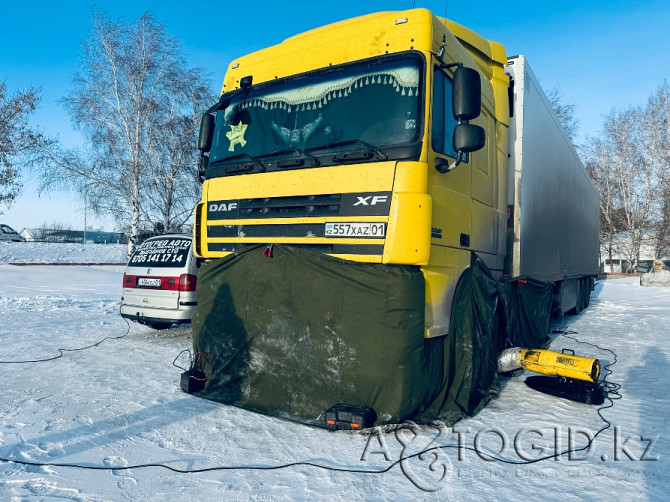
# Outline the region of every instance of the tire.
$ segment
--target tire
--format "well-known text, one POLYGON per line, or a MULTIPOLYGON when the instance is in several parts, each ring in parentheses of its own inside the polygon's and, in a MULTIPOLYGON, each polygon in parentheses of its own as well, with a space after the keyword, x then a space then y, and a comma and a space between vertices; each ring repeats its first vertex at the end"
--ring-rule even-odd
POLYGON ((574 307, 566 312, 569 315, 578 315, 581 313, 583 306, 583 288, 584 290, 583 282, 580 278, 577 283, 576 303, 574 307))
POLYGON ((163 330, 168 328, 173 324, 171 323, 147 323, 146 325, 151 328, 157 330, 163 330))
POLYGON ((574 315, 579 315, 583 309, 583 284, 580 279, 580 281, 578 281, 578 289, 576 301, 576 305, 574 309, 574 315))
POLYGON ((590 304, 591 286, 591 279, 590 277, 585 279, 585 295, 584 308, 588 308, 590 304))

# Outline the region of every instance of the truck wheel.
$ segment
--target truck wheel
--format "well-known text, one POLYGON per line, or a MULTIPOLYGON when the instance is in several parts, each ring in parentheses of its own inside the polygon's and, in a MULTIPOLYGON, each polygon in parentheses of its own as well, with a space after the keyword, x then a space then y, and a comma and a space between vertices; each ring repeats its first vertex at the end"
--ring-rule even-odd
POLYGON ((576 301, 575 307, 566 312, 571 315, 578 315, 581 313, 583 306, 583 290, 584 288, 581 279, 577 281, 577 289, 575 301, 576 301))
POLYGON ((585 286, 584 308, 588 308, 590 304, 591 286, 591 280, 590 278, 586 278, 584 282, 585 286))

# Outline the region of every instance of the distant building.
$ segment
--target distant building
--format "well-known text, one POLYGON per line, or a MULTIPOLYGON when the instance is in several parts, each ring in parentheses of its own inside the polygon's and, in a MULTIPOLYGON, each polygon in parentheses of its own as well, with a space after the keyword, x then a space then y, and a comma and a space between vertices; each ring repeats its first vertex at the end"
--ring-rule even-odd
POLYGON ((28 242, 33 242, 37 240, 35 237, 34 233, 34 229, 30 229, 24 228, 18 233, 28 242))
POLYGON ((51 242, 84 243, 84 237, 86 243, 103 244, 127 244, 127 238, 123 232, 112 232, 82 231, 55 229, 34 229, 24 228, 20 233, 27 241, 36 242, 51 242))
MULTIPOLYGON (((626 232, 621 232, 614 237, 612 259, 610 262, 606 243, 601 243, 600 255, 601 257, 601 272, 608 273, 624 273, 630 270, 636 273, 647 273, 654 267, 656 242, 654 233, 649 231, 644 234, 642 243, 637 258, 637 264, 630 262, 628 258, 631 254, 627 252, 629 248, 628 235, 626 232)), ((661 261, 667 266, 670 266, 670 256, 661 257, 661 261)))

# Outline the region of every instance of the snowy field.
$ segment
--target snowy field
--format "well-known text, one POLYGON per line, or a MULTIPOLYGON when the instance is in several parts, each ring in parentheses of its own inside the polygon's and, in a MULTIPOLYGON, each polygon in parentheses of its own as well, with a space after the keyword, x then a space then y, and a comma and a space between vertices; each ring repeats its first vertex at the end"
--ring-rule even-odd
POLYGON ((0 242, 0 263, 122 263, 126 263, 127 249, 127 244, 85 244, 29 242, 18 243, 0 242))
POLYGON ((260 415, 190 396, 179 390, 180 371, 171 364, 180 351, 191 347, 190 326, 158 332, 121 319, 119 312, 123 266, 11 266, 9 261, 40 261, 113 262, 123 260, 125 249, 115 258, 106 255, 114 246, 83 246, 77 257, 55 245, 16 244, 0 247, 0 501, 47 500, 97 501, 236 500, 268 501, 279 500, 549 500, 667 500, 670 475, 669 435, 670 401, 666 395, 670 384, 670 288, 640 287, 637 277, 599 282, 588 310, 553 325, 578 333, 568 335, 601 348, 577 342, 564 335, 553 335, 552 350, 574 349, 577 354, 600 359, 603 365, 614 363, 609 381, 620 384, 621 398, 600 413, 612 425, 600 433, 587 450, 588 440, 606 425, 596 407, 539 394, 524 385, 525 375, 502 380, 501 394, 476 416, 450 427, 427 427, 367 433, 334 433, 260 415), (397 463, 400 459, 438 445, 450 445, 397 463), (554 459, 525 463, 572 449, 577 450, 554 459), (58 351, 94 345, 81 351, 58 351), (506 460, 492 460, 487 454, 506 460))

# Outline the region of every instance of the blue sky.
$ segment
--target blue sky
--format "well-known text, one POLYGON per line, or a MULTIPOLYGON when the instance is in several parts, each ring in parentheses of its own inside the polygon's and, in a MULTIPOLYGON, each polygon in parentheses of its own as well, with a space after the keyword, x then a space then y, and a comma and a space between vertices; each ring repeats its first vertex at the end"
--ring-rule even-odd
MULTIPOLYGON (((42 103, 30 122, 48 135, 58 136, 65 146, 79 145, 83 140, 72 128, 68 116, 58 102, 71 88, 72 77, 79 67, 80 42, 87 38, 93 7, 102 8, 112 17, 131 21, 147 10, 168 27, 168 33, 181 39, 189 66, 202 66, 210 76, 213 91, 218 93, 225 69, 232 58, 279 42, 289 36, 326 24, 370 12, 426 7, 504 45, 508 55, 525 54, 545 91, 559 86, 566 102, 575 104, 580 125, 579 142, 587 135, 598 135, 605 114, 612 109, 644 104, 670 72, 670 2, 666 0, 635 1, 627 0, 540 1, 460 0, 385 0, 340 0, 336 2, 300 1, 227 1, 207 0, 175 1, 75 0, 54 1, 34 0, 30 2, 4 2, 0 8, 0 79, 6 82, 10 93, 33 85, 42 87, 42 103)), ((10 209, 0 208, 0 221, 20 230, 53 221, 69 224, 76 229, 83 229, 83 203, 73 194, 37 194, 34 180, 25 172, 23 193, 10 209)), ((113 224, 95 220, 93 224, 113 231, 113 224)))

